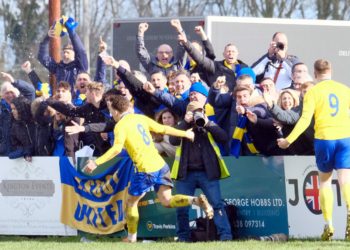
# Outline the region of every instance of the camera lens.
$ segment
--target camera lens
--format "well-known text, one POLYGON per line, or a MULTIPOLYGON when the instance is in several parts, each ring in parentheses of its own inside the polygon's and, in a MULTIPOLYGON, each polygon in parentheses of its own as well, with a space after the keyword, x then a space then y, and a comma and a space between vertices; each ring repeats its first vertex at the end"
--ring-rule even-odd
POLYGON ((279 42, 277 42, 276 47, 281 50, 284 50, 285 46, 283 43, 279 42))
POLYGON ((195 123, 198 127, 204 127, 205 123, 205 121, 204 114, 201 112, 198 111, 194 112, 193 118, 195 123))

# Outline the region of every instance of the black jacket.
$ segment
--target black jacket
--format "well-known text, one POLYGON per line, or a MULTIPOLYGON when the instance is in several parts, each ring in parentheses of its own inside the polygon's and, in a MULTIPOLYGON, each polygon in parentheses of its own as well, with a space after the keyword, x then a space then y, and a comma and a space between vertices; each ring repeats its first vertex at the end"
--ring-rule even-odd
POLYGON ((17 109, 18 116, 18 120, 13 119, 10 136, 11 140, 11 150, 9 153, 9 157, 12 159, 21 157, 32 156, 34 155, 34 149, 35 141, 34 143, 35 133, 35 125, 31 115, 31 102, 26 98, 21 96, 14 99, 12 103, 17 109))
POLYGON ((9 153, 9 158, 11 159, 15 159, 20 157, 33 156, 34 154, 34 142, 35 126, 34 122, 20 121, 14 120, 12 124, 10 137, 11 135, 11 149, 9 153))
POLYGON ((265 156, 287 155, 287 151, 279 148, 277 144, 277 140, 279 137, 277 133, 277 130, 273 124, 273 118, 258 118, 257 124, 253 124, 248 121, 247 124, 247 130, 255 146, 259 153, 265 156))
POLYGON ((224 60, 219 61, 215 61, 207 57, 194 48, 191 42, 187 41, 184 45, 184 47, 187 52, 193 59, 197 63, 198 71, 202 71, 206 75, 207 81, 208 86, 210 86, 216 81, 217 77, 224 75, 226 78, 226 82, 231 92, 236 85, 236 73, 242 68, 249 66, 243 62, 239 60, 237 65, 234 70, 227 68, 224 64, 224 60))
POLYGON ((117 70, 119 76, 132 95, 135 99, 135 107, 136 107, 142 111, 143 113, 149 117, 154 118, 157 110, 161 105, 160 101, 156 99, 153 95, 143 90, 143 83, 138 79, 130 72, 126 70, 122 67, 120 66, 117 70))
MULTIPOLYGON (((185 69, 190 71, 190 74, 197 73, 199 74, 201 80, 205 82, 207 85, 209 84, 208 75, 201 65, 196 65, 195 67, 191 68, 189 64, 190 62, 188 61, 185 66, 185 69)), ((212 44, 209 39, 208 40, 202 41, 202 45, 205 52, 205 56, 210 59, 213 60, 215 60, 216 56, 214 52, 214 49, 212 44)), ((191 43, 187 45, 189 50, 195 50, 195 49, 192 44, 193 43, 191 43)))
MULTIPOLYGON (((303 103, 302 98, 300 101, 300 105, 290 110, 284 110, 277 105, 273 105, 273 107, 269 110, 274 118, 283 124, 282 131, 284 136, 288 136, 291 132, 295 126, 301 115, 302 111, 303 103)), ((311 123, 305 131, 305 132, 300 135, 295 142, 291 144, 288 148, 286 152, 290 155, 314 155, 314 118, 311 123)))
MULTIPOLYGON (((84 104, 83 106, 77 107, 72 106, 68 104, 65 104, 61 102, 50 99, 46 100, 50 106, 61 113, 69 117, 79 117, 84 118, 84 125, 91 123, 97 123, 106 122, 111 119, 108 114, 106 103, 102 100, 98 108, 93 105, 94 104, 88 103, 84 104)), ((79 138, 83 143, 85 145, 94 145, 95 147, 94 156, 99 156, 106 152, 111 146, 108 141, 103 140, 99 133, 90 132, 86 133, 81 133, 79 138)))
POLYGON ((225 155, 230 155, 230 150, 233 132, 237 123, 238 115, 236 111, 236 102, 231 93, 227 93, 221 94, 219 90, 211 87, 209 91, 208 100, 209 104, 210 104, 214 107, 216 121, 219 126, 225 130, 229 137, 229 139, 226 143, 222 145, 223 149, 222 154, 225 155))
MULTIPOLYGON (((5 100, 1 98, 0 105, 0 156, 7 156, 9 153, 11 149, 11 137, 10 139, 11 132, 12 116, 9 104, 7 104, 5 100)), ((34 87, 30 84, 22 80, 17 80, 11 84, 15 87, 20 91, 20 94, 26 98, 31 101, 34 100, 35 96, 35 91, 34 87)))
POLYGON ((277 140, 279 137, 277 130, 273 123, 274 122, 268 111, 267 107, 260 104, 250 108, 252 112, 256 114, 258 118, 257 117, 257 122, 255 125, 248 120, 246 127, 249 134, 257 150, 262 154, 266 156, 283 155, 287 154, 285 150, 279 148, 277 144, 277 140))
MULTIPOLYGON (((220 179, 221 174, 218 160, 214 149, 210 143, 207 133, 210 132, 216 142, 225 143, 228 139, 226 132, 213 122, 210 120, 203 130, 195 126, 193 130, 195 134, 195 138, 194 143, 187 139, 182 139, 182 153, 180 159, 179 170, 178 175, 178 179, 181 180, 185 179, 189 170, 188 164, 191 157, 200 157, 203 165, 202 170, 205 171, 209 180, 215 180, 220 179)), ((184 131, 194 126, 188 123, 183 120, 175 127, 184 131)), ((170 136, 169 142, 173 145, 180 145, 181 138, 170 136)), ((201 170, 198 168, 199 172, 201 170)))
POLYGON ((45 115, 44 114, 48 106, 46 102, 41 102, 39 106, 34 115, 34 119, 36 123, 35 126, 35 155, 38 156, 51 156, 54 148, 53 127, 53 121, 52 117, 45 115))

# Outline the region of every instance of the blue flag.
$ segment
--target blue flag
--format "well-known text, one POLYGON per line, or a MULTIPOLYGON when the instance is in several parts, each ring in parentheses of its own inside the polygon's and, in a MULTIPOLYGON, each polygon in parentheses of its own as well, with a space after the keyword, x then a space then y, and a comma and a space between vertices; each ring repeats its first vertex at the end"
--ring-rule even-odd
POLYGON ((131 176, 134 171, 133 163, 129 157, 116 158, 99 167, 104 171, 94 176, 87 176, 74 169, 67 157, 60 157, 60 166, 62 193, 61 222, 74 228, 87 232, 97 234, 109 234, 120 231, 124 229, 125 219, 126 198, 131 176))

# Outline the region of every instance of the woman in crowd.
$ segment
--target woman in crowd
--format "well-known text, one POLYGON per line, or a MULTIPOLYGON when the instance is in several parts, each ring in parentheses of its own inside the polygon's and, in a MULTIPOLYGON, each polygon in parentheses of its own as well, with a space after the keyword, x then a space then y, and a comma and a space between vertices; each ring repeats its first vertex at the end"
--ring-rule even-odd
MULTIPOLYGON (((174 157, 175 155, 176 147, 169 143, 169 135, 153 134, 153 140, 156 147, 159 153, 163 156, 170 157, 174 157)), ((165 125, 174 127, 176 124, 178 120, 177 116, 172 112, 168 109, 164 109, 157 114, 156 117, 157 122, 162 124, 165 125)))
POLYGON ((54 145, 53 130, 53 119, 55 114, 55 110, 48 106, 46 102, 44 102, 45 98, 43 97, 38 97, 32 102, 31 107, 31 112, 35 122, 35 156, 51 156, 53 152, 54 145))
MULTIPOLYGON (((267 104, 272 115, 276 121, 276 124, 280 131, 280 137, 287 135, 292 131, 297 121, 299 120, 301 111, 301 106, 299 100, 300 100, 297 92, 291 89, 287 89, 282 91, 277 102, 277 105, 270 101, 268 96, 265 93, 264 96, 265 100, 267 100, 267 104)), ((290 146, 287 150, 288 154, 295 155, 312 155, 314 151, 313 148, 313 129, 311 125, 305 132, 305 133, 299 137, 297 141, 290 146)))

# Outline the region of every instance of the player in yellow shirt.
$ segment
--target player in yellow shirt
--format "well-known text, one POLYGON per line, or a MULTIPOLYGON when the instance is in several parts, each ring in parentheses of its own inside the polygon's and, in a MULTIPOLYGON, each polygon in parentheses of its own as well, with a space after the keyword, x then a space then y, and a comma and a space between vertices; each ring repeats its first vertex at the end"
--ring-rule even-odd
POLYGON ((350 101, 350 88, 338 82, 331 80, 331 64, 325 60, 319 59, 314 64, 314 70, 315 78, 319 82, 305 94, 302 115, 300 119, 293 130, 287 138, 278 139, 278 145, 282 148, 286 148, 297 139, 298 136, 307 128, 313 116, 315 119, 315 140, 314 142, 316 161, 319 172, 319 178, 320 182, 319 193, 322 211, 326 224, 321 239, 330 241, 334 233, 334 229, 332 223, 333 201, 333 194, 331 186, 332 176, 333 169, 337 171, 338 179, 347 207, 347 222, 345 239, 350 241, 350 119, 349 115, 350 101))
POLYGON ((166 134, 174 136, 185 137, 191 140, 194 140, 194 134, 191 130, 183 131, 167 126, 162 125, 145 116, 132 113, 132 108, 129 101, 121 95, 117 95, 110 98, 107 104, 110 112, 117 123, 114 129, 114 145, 103 155, 94 161, 89 159, 85 167, 85 171, 89 173, 93 171, 100 165, 114 158, 125 147, 137 170, 132 176, 130 186, 128 192, 126 218, 128 229, 128 242, 136 242, 137 236, 137 226, 139 218, 138 209, 137 205, 141 198, 153 187, 157 193, 157 195, 162 205, 166 207, 180 207, 195 204, 201 207, 210 219, 213 217, 213 209, 204 195, 195 197, 184 195, 171 195, 171 189, 173 186, 170 176, 170 171, 168 166, 159 154, 153 143, 150 131, 157 133, 166 134))

